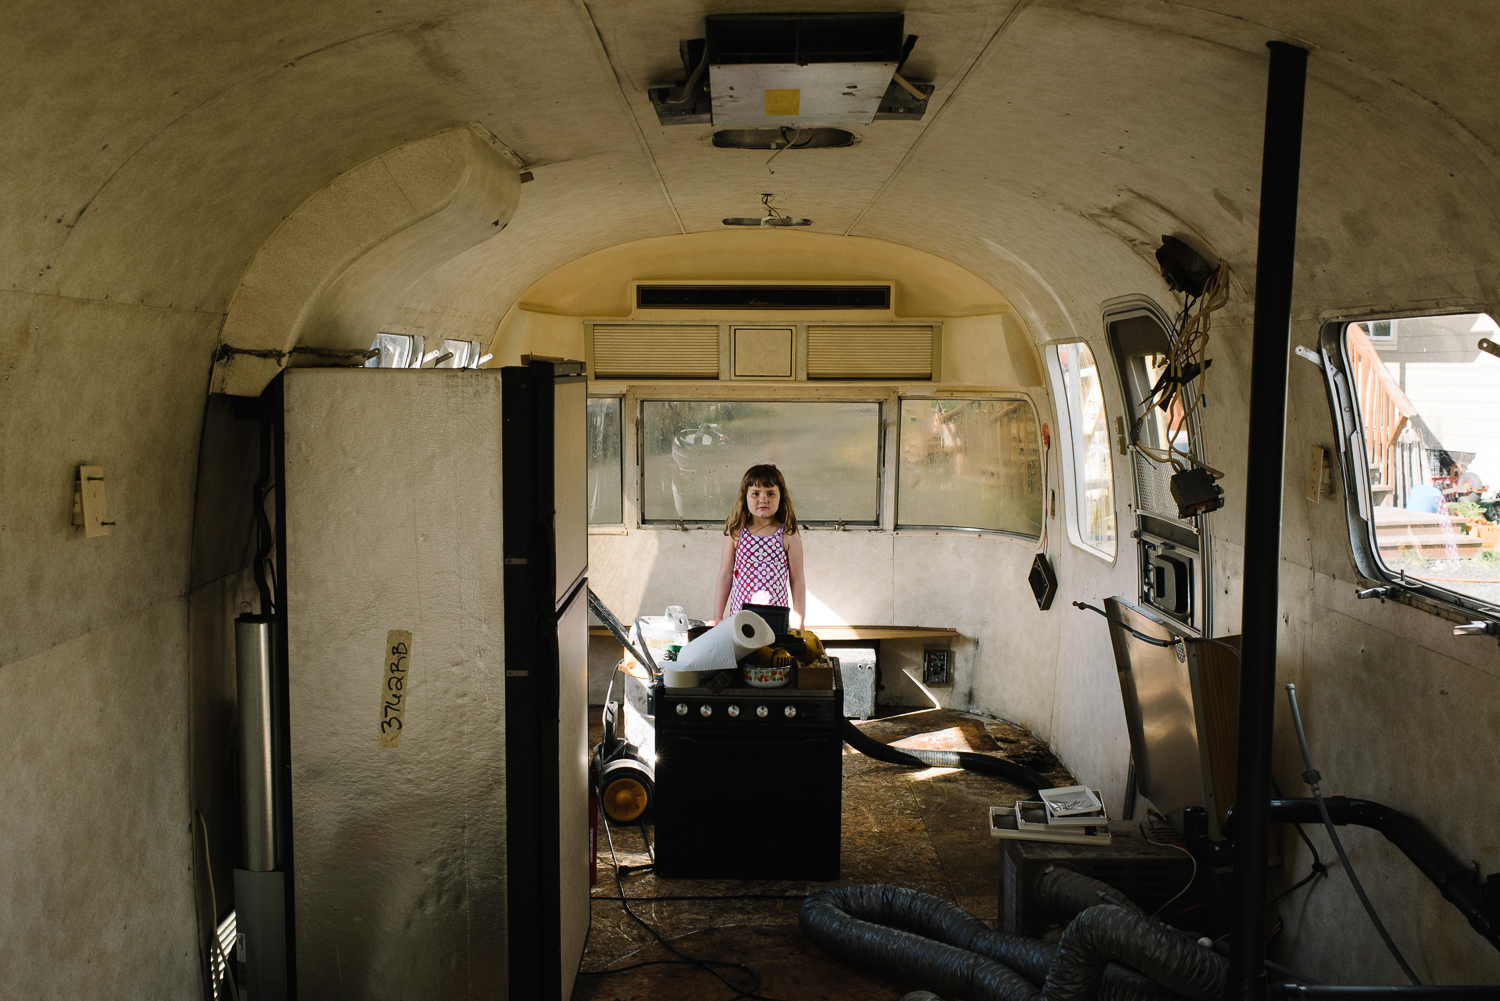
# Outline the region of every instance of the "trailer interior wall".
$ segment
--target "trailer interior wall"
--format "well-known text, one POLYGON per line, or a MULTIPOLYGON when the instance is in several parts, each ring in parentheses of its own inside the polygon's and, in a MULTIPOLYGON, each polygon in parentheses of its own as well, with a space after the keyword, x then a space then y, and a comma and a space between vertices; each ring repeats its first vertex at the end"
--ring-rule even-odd
MULTIPOLYGON (((1322 313, 1494 308, 1500 300, 1497 229, 1500 70, 1493 17, 1472 3, 1402 3, 1062 0, 977 5, 919 2, 906 7, 907 30, 922 37, 907 69, 939 88, 924 122, 875 123, 852 148, 782 155, 770 176, 761 153, 711 149, 706 129, 657 127, 643 88, 675 73, 677 39, 698 36, 700 6, 663 0, 493 6, 462 0, 224 8, 151 0, 126 8, 37 1, 11 5, 0 47, 0 233, 0 674, 10 701, 11 766, 0 773, 0 963, 6 992, 22 997, 110 992, 125 998, 188 997, 197 989, 195 894, 205 896, 192 824, 195 800, 221 796, 202 760, 230 753, 221 630, 238 606, 235 561, 209 580, 194 577, 194 510, 211 362, 240 280, 284 219, 346 172, 407 143, 477 121, 535 174, 504 231, 433 270, 395 308, 388 322, 489 341, 525 289, 569 260, 632 240, 719 229, 719 218, 755 211, 763 190, 826 233, 889 241, 950 260, 1000 291, 1035 339, 1085 338, 1101 357, 1100 303, 1142 291, 1169 305, 1149 251, 1168 232, 1226 259, 1235 273, 1232 302, 1217 324, 1206 435, 1210 461, 1225 469, 1229 507, 1214 519, 1220 629, 1233 630, 1248 333, 1267 38, 1311 48, 1294 337, 1311 345, 1322 313), (69 525, 73 473, 86 461, 105 466, 112 535, 87 541, 69 525)), ((1448 623, 1400 606, 1356 604, 1339 504, 1299 502, 1307 444, 1333 444, 1318 374, 1293 359, 1284 574, 1283 670, 1299 684, 1328 791, 1372 796, 1423 819, 1455 854, 1494 871, 1500 653, 1490 641, 1451 638, 1448 623)), ((1119 794, 1118 702, 1102 628, 1065 603, 1130 589, 1084 560, 1063 558, 1063 589, 1044 629, 1057 632, 1050 737, 1079 777, 1119 794)), ((1383 843, 1359 833, 1348 839, 1378 906, 1423 976, 1442 982, 1496 982, 1500 964, 1383 843)), ((1338 876, 1286 904, 1291 960, 1326 982, 1395 979, 1338 876)), ((1281 733, 1279 780, 1294 793, 1299 770, 1281 733)), ((361 205, 326 225, 356 227, 361 205)))

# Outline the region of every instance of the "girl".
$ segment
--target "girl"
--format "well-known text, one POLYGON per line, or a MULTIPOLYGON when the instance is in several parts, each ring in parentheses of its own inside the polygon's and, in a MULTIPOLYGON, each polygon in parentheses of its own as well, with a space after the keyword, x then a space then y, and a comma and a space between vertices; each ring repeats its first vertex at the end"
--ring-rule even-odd
POLYGON ((714 617, 734 616, 746 603, 790 606, 789 627, 801 629, 805 607, 805 583, 803 573, 803 549, 792 504, 783 476, 774 464, 753 465, 743 476, 735 504, 725 523, 725 534, 713 608, 714 617))

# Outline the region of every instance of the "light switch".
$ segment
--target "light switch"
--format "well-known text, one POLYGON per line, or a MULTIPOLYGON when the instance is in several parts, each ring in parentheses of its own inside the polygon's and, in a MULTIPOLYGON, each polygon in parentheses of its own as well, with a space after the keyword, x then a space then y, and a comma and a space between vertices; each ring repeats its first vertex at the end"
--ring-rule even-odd
POLYGON ((79 524, 79 514, 86 537, 91 538, 110 535, 109 527, 115 523, 107 519, 103 465, 80 465, 78 469, 77 480, 75 486, 75 524, 79 524))

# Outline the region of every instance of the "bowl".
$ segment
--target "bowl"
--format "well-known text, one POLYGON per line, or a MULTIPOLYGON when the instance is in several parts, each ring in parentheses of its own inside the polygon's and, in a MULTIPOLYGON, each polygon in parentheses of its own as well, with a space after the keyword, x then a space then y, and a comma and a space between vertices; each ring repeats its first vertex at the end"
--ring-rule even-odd
POLYGON ((775 666, 761 662, 743 664, 741 669, 743 679, 750 687, 765 688, 775 688, 785 686, 791 678, 792 665, 775 666))

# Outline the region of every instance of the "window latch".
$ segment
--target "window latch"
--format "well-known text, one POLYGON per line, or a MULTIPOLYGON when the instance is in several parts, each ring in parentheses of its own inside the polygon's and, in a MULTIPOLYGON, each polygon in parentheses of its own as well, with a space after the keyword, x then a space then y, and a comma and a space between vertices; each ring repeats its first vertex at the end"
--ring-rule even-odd
POLYGON ((1323 365, 1321 357, 1311 349, 1301 345, 1295 346, 1295 352, 1298 356, 1322 369, 1323 365))
POLYGON ((1465 636, 1500 636, 1500 623, 1487 620, 1474 620, 1468 623, 1453 626, 1453 633, 1454 637, 1465 636))
POLYGON ((1355 593, 1358 599, 1369 599, 1373 598, 1384 599, 1390 596, 1394 589, 1388 586, 1381 586, 1377 587, 1357 590, 1355 593))

